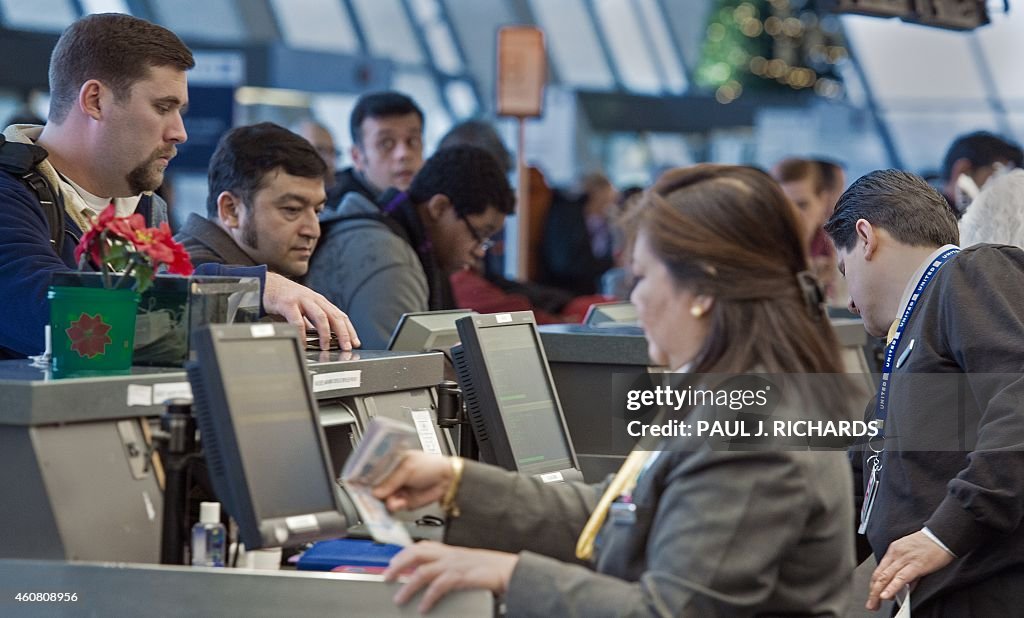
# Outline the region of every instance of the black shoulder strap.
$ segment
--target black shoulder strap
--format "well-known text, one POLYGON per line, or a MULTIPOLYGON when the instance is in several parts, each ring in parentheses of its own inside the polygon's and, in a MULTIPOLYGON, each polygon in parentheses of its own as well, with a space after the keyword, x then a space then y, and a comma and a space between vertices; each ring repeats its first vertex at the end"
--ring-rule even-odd
POLYGON ((59 255, 64 234, 64 208, 59 196, 44 177, 37 171, 37 167, 47 156, 46 150, 38 146, 7 141, 0 133, 0 169, 8 172, 17 177, 38 199, 49 226, 51 242, 59 255))

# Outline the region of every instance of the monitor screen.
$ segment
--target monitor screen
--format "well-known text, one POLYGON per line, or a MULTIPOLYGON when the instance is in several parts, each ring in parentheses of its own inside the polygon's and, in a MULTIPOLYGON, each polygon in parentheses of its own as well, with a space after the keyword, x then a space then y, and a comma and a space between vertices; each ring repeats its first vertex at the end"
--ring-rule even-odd
POLYGON ((480 341, 499 408, 518 469, 523 470, 542 466, 558 469, 572 467, 569 448, 559 418, 559 413, 544 362, 539 352, 534 329, 530 324, 512 324, 502 327, 488 328, 480 330, 480 341))
POLYGON ((591 305, 584 319, 584 323, 588 325, 595 326, 605 324, 636 324, 638 318, 635 306, 629 302, 616 302, 612 303, 599 303, 591 305))
POLYGON ((546 482, 582 478, 536 327, 532 312, 515 312, 499 314, 469 316, 458 321, 461 344, 453 349, 454 366, 464 395, 467 410, 483 461, 539 477, 546 482))
POLYGON ((230 367, 230 380, 225 381, 226 394, 239 445, 239 449, 257 516, 261 519, 333 510, 332 480, 328 475, 318 448, 318 419, 306 395, 304 367, 298 362, 290 339, 227 340, 220 346, 219 361, 222 367, 230 367))
POLYGON ((193 341, 198 360, 187 365, 195 401, 194 409, 214 491, 228 514, 238 522, 240 538, 248 548, 294 546, 306 542, 344 536, 350 513, 344 510, 340 491, 333 479, 317 408, 309 384, 298 331, 289 325, 259 324, 209 325, 196 332, 193 341))

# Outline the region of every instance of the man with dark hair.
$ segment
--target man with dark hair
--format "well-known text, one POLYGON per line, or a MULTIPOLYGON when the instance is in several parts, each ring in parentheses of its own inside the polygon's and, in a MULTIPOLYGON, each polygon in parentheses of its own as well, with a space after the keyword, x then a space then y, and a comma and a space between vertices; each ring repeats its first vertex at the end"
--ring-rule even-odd
MULTIPOLYGON (((112 201, 119 215, 142 213, 150 226, 167 220, 166 205, 150 193, 162 183, 167 166, 176 153, 176 145, 187 140, 182 118, 188 99, 186 72, 195 64, 190 51, 178 37, 165 28, 126 14, 94 14, 76 21, 59 37, 50 61, 51 108, 46 126, 13 125, 5 130, 0 149, 6 167, 0 170, 0 293, 7 303, 0 331, 0 358, 22 357, 44 352, 44 326, 48 323, 49 307, 46 295, 52 274, 75 269, 74 248, 92 218, 112 201), (32 184, 23 181, 26 171, 34 177, 32 184)), ((326 344, 334 328, 342 339, 349 326, 342 312, 311 292, 277 275, 265 274, 263 302, 265 311, 282 315, 293 323, 314 322, 326 344)), ((255 268, 253 273, 236 272, 232 274, 264 274, 265 270, 255 268)))
POLYGON ((407 190, 415 175, 423 165, 423 113, 411 98, 398 92, 387 91, 367 94, 360 97, 350 117, 350 130, 352 143, 350 154, 354 165, 341 171, 336 176, 337 182, 329 197, 327 208, 332 211, 348 192, 357 192, 372 201, 377 201, 386 189, 395 188, 401 191, 407 190))
POLYGON ((512 172, 515 166, 515 162, 511 154, 505 146, 495 128, 488 122, 481 120, 467 120, 452 126, 442 138, 437 147, 438 150, 454 146, 462 145, 473 146, 483 149, 492 155, 507 174, 512 172))
MULTIPOLYGON (((526 310, 533 310, 539 324, 564 321, 560 316, 574 299, 571 293, 531 281, 519 281, 505 278, 504 230, 500 230, 493 238, 494 244, 483 260, 481 274, 475 269, 468 269, 457 272, 451 277, 452 291, 457 305, 461 308, 470 308, 483 313, 526 310)), ((455 125, 443 136, 438 145, 438 150, 461 145, 478 147, 492 155, 506 173, 510 173, 515 165, 514 158, 506 148, 499 135, 492 125, 482 120, 467 120, 455 125)), ((585 296, 576 304, 583 304, 588 300, 585 296)), ((532 191, 537 183, 530 182, 532 191)))
POLYGON ((1024 154, 1018 145, 985 130, 958 136, 947 150, 942 166, 943 193, 958 219, 970 203, 987 181, 998 170, 997 166, 1024 167, 1024 154))
MULTIPOLYGON (((959 251, 957 224, 943 197, 919 177, 897 170, 876 171, 858 180, 843 195, 825 228, 837 247, 840 267, 848 281, 851 311, 862 315, 866 331, 875 336, 888 336, 880 393, 868 412, 869 420, 882 420, 884 441, 876 440, 851 453, 860 510, 860 530, 879 562, 871 581, 867 606, 872 610, 908 585, 913 587, 913 616, 988 616, 1012 614, 1024 604, 1024 474, 1024 418, 1020 408, 1024 394, 1024 250, 1002 245, 979 245, 959 251)), ((862 559, 869 549, 859 542, 862 559)))
POLYGON ((393 192, 383 200, 384 210, 358 193, 348 193, 338 210, 323 217, 324 236, 305 283, 348 312, 367 349, 383 349, 402 313, 455 308, 450 292, 449 275, 482 259, 489 245, 489 238, 503 227, 505 216, 514 210, 514 197, 506 177, 492 156, 478 148, 459 146, 438 151, 419 172, 407 192, 393 192))
POLYGON ((293 279, 305 275, 320 232, 317 216, 322 211, 325 198, 323 177, 326 167, 320 156, 309 142, 292 132, 270 122, 234 128, 222 137, 210 161, 208 176, 207 218, 192 213, 176 239, 186 247, 194 264, 214 263, 250 266, 264 264, 272 271, 293 279))

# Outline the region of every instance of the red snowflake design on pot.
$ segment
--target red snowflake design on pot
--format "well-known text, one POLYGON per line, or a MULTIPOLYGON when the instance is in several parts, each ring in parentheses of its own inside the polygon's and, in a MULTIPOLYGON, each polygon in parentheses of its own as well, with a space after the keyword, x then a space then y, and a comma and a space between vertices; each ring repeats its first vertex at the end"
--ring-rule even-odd
POLYGON ((108 334, 111 328, 109 324, 105 323, 101 314, 92 316, 82 313, 79 318, 70 325, 65 331, 71 341, 71 349, 83 357, 92 358, 104 354, 106 348, 112 341, 108 334))

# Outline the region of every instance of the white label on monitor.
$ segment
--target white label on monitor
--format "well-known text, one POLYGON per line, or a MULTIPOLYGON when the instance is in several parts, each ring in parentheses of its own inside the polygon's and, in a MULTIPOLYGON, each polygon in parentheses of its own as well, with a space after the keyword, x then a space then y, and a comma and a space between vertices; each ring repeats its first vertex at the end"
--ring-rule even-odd
POLYGON ((148 385, 129 384, 127 387, 127 406, 131 407, 136 406, 150 406, 153 404, 152 387, 148 385))
POLYGON ((173 383, 153 384, 153 404, 161 405, 166 401, 172 399, 184 399, 193 400, 193 395, 190 382, 175 382, 173 383))
POLYGON ((351 371, 331 372, 314 374, 312 380, 313 392, 316 393, 324 391, 340 389, 356 388, 361 385, 361 370, 355 370, 351 371))
POLYGON ((565 481, 561 472, 553 472, 539 475, 539 477, 544 483, 559 482, 565 481))
POLYGON ((496 314, 495 317, 496 322, 500 324, 505 323, 509 323, 513 321, 513 316, 509 313, 504 313, 500 314, 496 314))
POLYGON ((275 335, 274 324, 257 323, 252 325, 250 328, 250 335, 255 338, 270 337, 275 335))
POLYGON ((410 412, 415 425, 421 446, 424 452, 443 455, 435 430, 433 420, 428 409, 411 409, 410 412))
POLYGON ((297 533, 302 533, 316 531, 320 528, 317 520, 314 515, 301 515, 299 516, 292 516, 285 519, 286 526, 290 532, 297 533))

